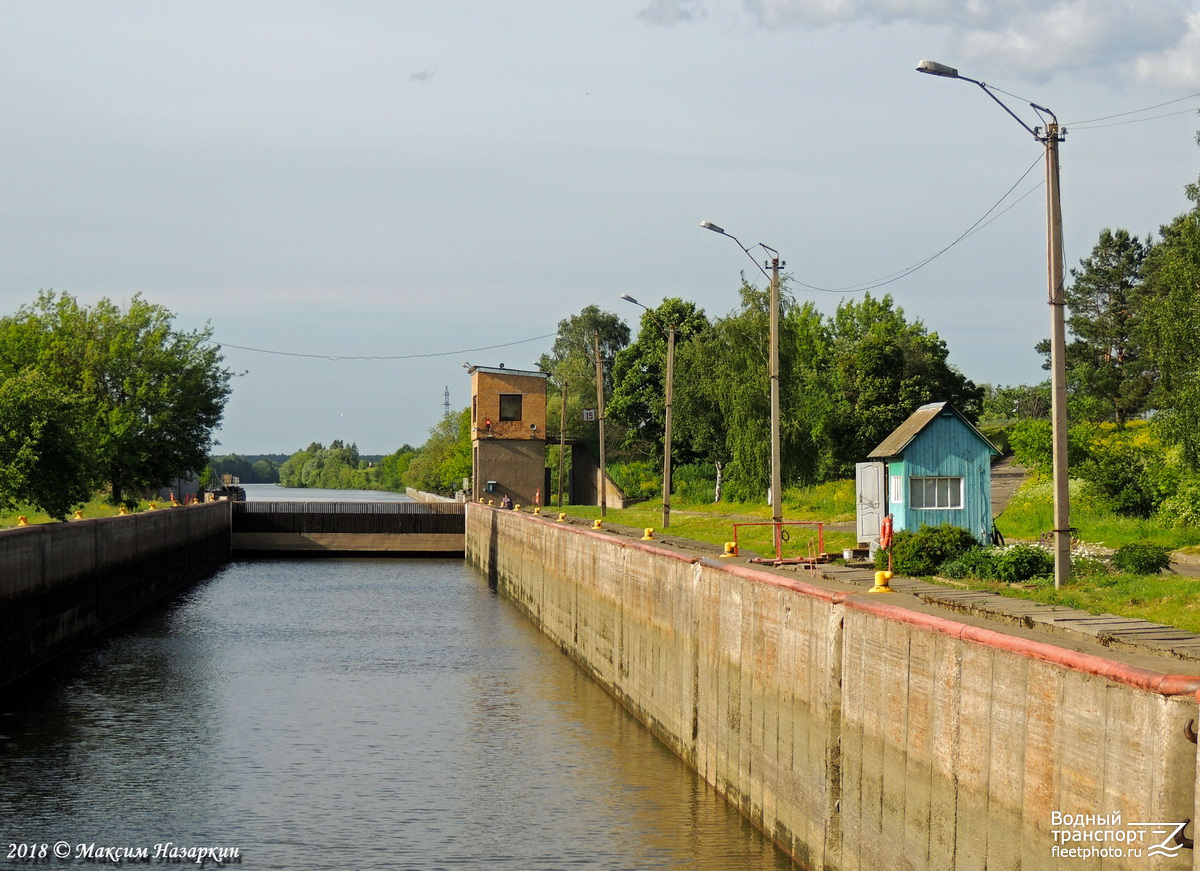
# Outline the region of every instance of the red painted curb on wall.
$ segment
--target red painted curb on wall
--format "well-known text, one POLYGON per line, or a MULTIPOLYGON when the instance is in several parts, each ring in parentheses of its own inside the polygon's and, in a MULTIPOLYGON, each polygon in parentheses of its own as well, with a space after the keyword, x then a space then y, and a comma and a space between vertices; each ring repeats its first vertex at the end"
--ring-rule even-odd
POLYGON ((1196 695, 1200 700, 1200 676, 1167 674, 1040 642, 911 610, 870 599, 862 599, 855 596, 847 599, 845 605, 850 608, 938 633, 1095 675, 1119 683, 1163 695, 1196 695))
MULTIPOLYGON (((639 540, 632 540, 596 529, 585 527, 581 527, 551 519, 544 515, 527 515, 522 512, 518 515, 527 519, 580 535, 600 538, 620 546, 644 551, 648 553, 688 563, 696 563, 700 558, 687 554, 643 543, 639 540)), ((493 506, 480 506, 496 511, 518 514, 505 509, 498 509, 493 506)))
POLYGON ((785 588, 835 604, 841 604, 850 594, 844 591, 836 591, 795 579, 785 577, 767 572, 745 565, 726 563, 714 558, 701 558, 700 563, 744 579, 768 584, 785 588))
POLYGON ((523 515, 529 519, 578 534, 602 538, 614 544, 683 562, 696 563, 728 573, 739 578, 784 588, 834 604, 842 604, 849 608, 944 635, 1082 672, 1136 688, 1166 696, 1194 695, 1200 703, 1200 676, 1163 673, 1068 649, 888 604, 865 594, 831 590, 817 585, 784 577, 741 564, 732 564, 709 557, 696 557, 636 541, 615 537, 602 531, 563 524, 541 516, 523 515))

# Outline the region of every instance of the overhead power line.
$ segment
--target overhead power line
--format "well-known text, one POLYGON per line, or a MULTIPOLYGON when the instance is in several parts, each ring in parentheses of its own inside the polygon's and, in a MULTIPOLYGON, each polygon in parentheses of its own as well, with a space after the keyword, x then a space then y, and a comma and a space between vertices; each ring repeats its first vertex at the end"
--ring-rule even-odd
POLYGON ((556 333, 551 333, 516 341, 467 349, 400 355, 329 355, 284 351, 251 347, 222 342, 217 342, 221 347, 271 355, 340 361, 348 360, 369 361, 401 360, 442 357, 497 349, 518 345, 553 337, 556 333))
MULTIPOLYGON (((1143 108, 1085 120, 1069 122, 1065 126, 1079 126, 1147 112, 1190 99, 1200 98, 1200 93, 1193 94, 1143 108)), ((1141 119, 1134 119, 1123 123, 1131 123, 1182 114, 1187 114, 1195 110, 1190 109, 1176 112, 1172 112, 1141 119)), ((1114 126, 1112 125, 1099 125, 1103 126, 1114 126)))
POLYGON ((796 280, 797 284, 810 290, 831 293, 860 293, 892 283, 908 276, 937 259, 961 242, 998 218, 1044 184, 1044 181, 1032 188, 1004 209, 988 220, 989 216, 1004 202, 1042 160, 1040 154, 1005 193, 969 227, 945 247, 912 265, 901 270, 867 282, 838 288, 827 288, 812 285, 796 280))

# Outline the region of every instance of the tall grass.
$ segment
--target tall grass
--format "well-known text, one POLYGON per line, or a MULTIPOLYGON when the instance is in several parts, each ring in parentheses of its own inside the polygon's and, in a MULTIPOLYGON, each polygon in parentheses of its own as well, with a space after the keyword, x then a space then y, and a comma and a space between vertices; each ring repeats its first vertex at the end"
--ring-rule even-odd
MULTIPOLYGON (((1084 482, 1073 479, 1070 483, 1070 524, 1079 530, 1078 536, 1082 541, 1114 548, 1137 542, 1153 543, 1173 550, 1200 543, 1200 529, 1193 527, 1172 527, 1150 520, 1119 515, 1106 507, 1103 500, 1095 495, 1084 482)), ((1053 529, 1053 490, 1051 481, 1031 479, 1019 490, 995 522, 1006 539, 1035 540, 1043 533, 1053 529)))

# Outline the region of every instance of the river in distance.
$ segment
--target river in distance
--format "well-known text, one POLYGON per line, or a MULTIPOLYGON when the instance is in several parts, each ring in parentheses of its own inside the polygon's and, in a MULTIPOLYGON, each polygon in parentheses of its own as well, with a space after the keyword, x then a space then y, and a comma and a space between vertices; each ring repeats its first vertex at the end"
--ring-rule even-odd
MULTIPOLYGON (((51 666, 36 682, 0 702, 0 868, 109 864, 95 859, 105 850, 146 849, 155 867, 199 867, 188 859, 152 859, 192 848, 237 848, 239 867, 255 869, 792 869, 787 857, 744 820, 470 568, 457 559, 238 560, 135 622, 51 666), (51 853, 33 864, 18 857, 46 844, 51 853)), ((353 499, 353 492, 336 491, 324 498, 353 499)))

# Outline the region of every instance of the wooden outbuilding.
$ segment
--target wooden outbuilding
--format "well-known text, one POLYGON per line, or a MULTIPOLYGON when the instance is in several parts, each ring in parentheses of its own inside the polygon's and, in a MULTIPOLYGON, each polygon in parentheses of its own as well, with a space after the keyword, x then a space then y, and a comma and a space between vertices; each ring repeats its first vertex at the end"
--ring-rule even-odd
POLYGON ((983 545, 989 541, 992 527, 990 459, 1000 452, 975 426, 946 401, 921 406, 868 455, 869 462, 858 464, 857 475, 859 541, 875 542, 883 515, 891 512, 895 530, 917 530, 923 524, 935 526, 947 523, 971 531, 983 545))

